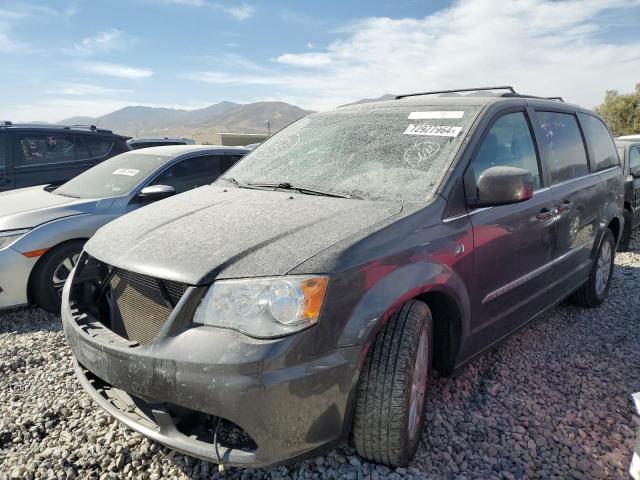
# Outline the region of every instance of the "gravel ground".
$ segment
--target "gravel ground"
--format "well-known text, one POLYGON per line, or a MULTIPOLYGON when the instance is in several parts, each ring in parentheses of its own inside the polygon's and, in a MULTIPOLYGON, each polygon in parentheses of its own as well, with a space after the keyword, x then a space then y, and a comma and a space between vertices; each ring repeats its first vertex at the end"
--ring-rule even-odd
MULTIPOLYGON (((634 436, 630 394, 640 389, 640 235, 635 235, 632 251, 616 256, 617 267, 608 301, 597 310, 586 310, 567 305, 557 307, 516 334, 498 348, 463 369, 455 378, 435 378, 428 406, 428 420, 417 457, 409 468, 393 470, 362 460, 346 445, 315 459, 289 466, 265 470, 230 470, 229 478, 344 478, 348 479, 449 478, 626 478, 634 436)), ((58 318, 35 308, 0 313, 0 478, 217 478, 217 466, 172 452, 117 424, 90 401, 72 375, 70 350, 66 345, 58 318)))

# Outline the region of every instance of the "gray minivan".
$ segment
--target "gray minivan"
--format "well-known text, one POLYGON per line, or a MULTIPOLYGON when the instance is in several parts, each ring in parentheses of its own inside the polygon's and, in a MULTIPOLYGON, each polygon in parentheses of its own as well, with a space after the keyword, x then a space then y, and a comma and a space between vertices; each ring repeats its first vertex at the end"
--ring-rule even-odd
POLYGON ((515 93, 510 87, 507 91, 441 92, 411 95, 309 115, 277 133, 245 157, 214 184, 153 205, 110 223, 90 240, 63 291, 62 317, 65 333, 75 357, 75 371, 83 387, 101 407, 129 427, 177 450, 226 465, 258 466, 304 459, 350 436, 363 458, 395 466, 409 463, 420 441, 431 368, 446 375, 567 297, 586 307, 596 307, 605 300, 610 284, 616 247, 623 226, 621 169, 611 134, 598 115, 574 105, 515 93))

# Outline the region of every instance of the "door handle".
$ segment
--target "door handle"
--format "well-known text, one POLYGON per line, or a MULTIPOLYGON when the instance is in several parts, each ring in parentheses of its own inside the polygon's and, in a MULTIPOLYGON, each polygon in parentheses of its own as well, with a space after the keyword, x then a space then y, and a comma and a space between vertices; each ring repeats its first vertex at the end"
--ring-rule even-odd
POLYGON ((573 204, 571 201, 567 200, 564 201, 564 202, 557 207, 558 212, 564 212, 569 210, 572 208, 573 204))
POLYGON ((548 219, 552 217, 557 213, 556 209, 552 209, 544 208, 536 215, 536 218, 540 220, 544 220, 548 219))

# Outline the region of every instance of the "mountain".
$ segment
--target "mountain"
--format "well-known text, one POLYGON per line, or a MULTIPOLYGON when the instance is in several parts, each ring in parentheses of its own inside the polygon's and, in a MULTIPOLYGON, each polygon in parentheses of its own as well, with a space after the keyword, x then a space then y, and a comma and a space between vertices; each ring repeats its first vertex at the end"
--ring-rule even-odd
POLYGON ((272 133, 300 118, 313 112, 282 102, 260 102, 248 104, 239 104, 231 102, 221 102, 207 107, 193 110, 137 106, 128 106, 97 118, 85 117, 73 117, 62 120, 58 124, 93 124, 103 128, 107 128, 119 133, 136 137, 171 136, 179 136, 196 137, 222 131, 228 132, 267 133, 267 121, 272 133))
POLYGON ((392 94, 385 94, 377 98, 366 98, 350 103, 339 106, 342 107, 356 105, 378 101, 393 100, 395 99, 396 95, 392 94))

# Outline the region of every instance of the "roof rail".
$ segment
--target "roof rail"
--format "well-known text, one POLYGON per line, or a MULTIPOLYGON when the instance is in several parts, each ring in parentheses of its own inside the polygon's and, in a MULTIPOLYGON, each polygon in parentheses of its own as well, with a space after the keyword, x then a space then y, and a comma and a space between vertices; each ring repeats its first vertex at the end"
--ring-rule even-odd
POLYGON ((64 126, 64 128, 86 128, 91 130, 94 131, 98 130, 96 125, 77 124, 73 124, 73 125, 64 126))
POLYGON ((564 100, 563 98, 559 96, 554 96, 556 97, 545 97, 545 99, 549 100, 553 100, 563 102, 564 104, 564 100))
POLYGON ((496 87, 485 87, 473 88, 457 89, 447 90, 433 91, 414 93, 399 95, 396 96, 396 100, 403 98, 415 96, 429 95, 449 93, 468 92, 482 91, 499 90, 509 90, 511 93, 516 94, 515 89, 511 86, 500 86, 496 87))

